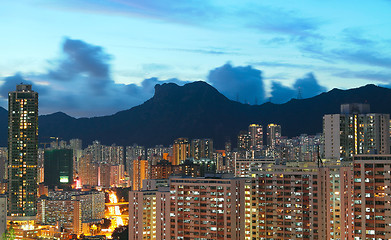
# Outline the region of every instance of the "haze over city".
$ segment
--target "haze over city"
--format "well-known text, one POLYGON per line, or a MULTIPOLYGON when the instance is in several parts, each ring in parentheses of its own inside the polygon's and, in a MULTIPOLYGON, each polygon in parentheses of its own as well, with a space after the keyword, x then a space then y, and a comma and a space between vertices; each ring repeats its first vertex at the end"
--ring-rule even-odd
POLYGON ((153 96, 155 84, 173 82, 180 85, 198 80, 206 81, 230 99, 251 104, 260 104, 265 102, 282 103, 298 97, 299 90, 304 99, 335 88, 349 89, 371 83, 389 87, 390 81, 391 53, 390 49, 391 33, 388 29, 391 24, 391 2, 386 0, 364 1, 329 1, 325 2, 303 1, 166 1, 32 1, 22 0, 18 1, 4 1, 0 3, 1 24, 0 29, 4 36, 0 40, 0 78, 3 83, 0 87, 0 105, 7 108, 7 93, 20 83, 32 83, 34 88, 40 95, 40 115, 61 111, 76 117, 108 115, 140 104, 153 96))

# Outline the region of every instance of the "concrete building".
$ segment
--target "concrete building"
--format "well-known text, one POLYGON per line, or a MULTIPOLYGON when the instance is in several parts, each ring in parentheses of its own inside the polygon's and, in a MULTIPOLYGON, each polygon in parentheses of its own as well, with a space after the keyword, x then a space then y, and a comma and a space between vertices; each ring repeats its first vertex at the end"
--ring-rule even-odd
POLYGON ((54 149, 52 150, 45 150, 44 159, 44 184, 49 187, 53 188, 56 186, 61 188, 65 187, 70 188, 73 183, 73 150, 69 149, 54 149))
POLYGON ((178 165, 182 163, 182 162, 190 157, 190 144, 188 139, 186 138, 179 138, 175 140, 173 146, 173 156, 172 165, 178 165))
POLYGON ((356 155, 353 160, 354 166, 354 239, 377 239, 382 240, 387 239, 391 239, 391 187, 390 175, 391 169, 391 155, 356 155))
POLYGON ((246 131, 240 131, 239 135, 238 136, 237 143, 237 147, 239 152, 243 152, 249 150, 251 145, 251 138, 248 132, 246 131))
POLYGON ((170 239, 170 193, 167 187, 162 189, 157 189, 145 191, 129 191, 129 239, 139 240, 148 239, 152 239, 161 240, 170 239))
POLYGON ((275 145, 279 145, 279 141, 282 135, 281 134, 281 125, 273 124, 268 124, 267 129, 267 144, 268 146, 273 148, 277 146, 275 145))
POLYGON ((77 200, 73 200, 67 199, 65 200, 53 199, 45 197, 46 198, 40 198, 38 202, 38 206, 37 223, 45 225, 56 225, 61 228, 65 231, 69 233, 80 234, 82 233, 82 209, 81 201, 77 200))
POLYGON ((369 104, 343 104, 341 107, 341 114, 328 114, 323 117, 323 130, 325 145, 325 158, 330 159, 335 159, 352 160, 354 154, 390 154, 390 118, 388 114, 369 113, 369 104))
POLYGON ((171 209, 170 214, 170 239, 244 239, 245 235, 245 193, 244 189, 246 178, 240 178, 174 178, 170 178, 170 205, 171 209))
POLYGON ((250 124, 248 128, 249 135, 250 139, 250 149, 255 150, 261 150, 263 147, 263 129, 262 125, 254 124, 250 124))
POLYGON ((99 176, 98 172, 99 172, 98 164, 94 163, 93 164, 92 155, 90 154, 85 154, 80 158, 79 163, 79 176, 80 184, 83 186, 89 186, 91 187, 98 186, 98 182, 99 176))
POLYGON ((7 229, 7 196, 5 195, 0 195, 0 236, 4 236, 3 235, 7 229))
POLYGON ((37 178, 38 124, 38 93, 33 91, 31 85, 26 85, 22 84, 16 86, 16 91, 9 92, 8 123, 8 188, 8 215, 10 220, 21 221, 25 221, 34 220, 37 212, 37 187, 38 189, 37 178))
POLYGON ((192 139, 190 147, 190 157, 194 159, 195 160, 199 160, 203 158, 212 159, 213 159, 213 140, 211 139, 192 139))
POLYGON ((143 186, 143 181, 144 179, 148 179, 149 177, 148 172, 149 174, 149 169, 148 160, 144 160, 138 159, 133 161, 133 165, 132 170, 133 168, 132 174, 133 172, 132 180, 133 178, 132 185, 132 189, 135 190, 141 190, 143 186))

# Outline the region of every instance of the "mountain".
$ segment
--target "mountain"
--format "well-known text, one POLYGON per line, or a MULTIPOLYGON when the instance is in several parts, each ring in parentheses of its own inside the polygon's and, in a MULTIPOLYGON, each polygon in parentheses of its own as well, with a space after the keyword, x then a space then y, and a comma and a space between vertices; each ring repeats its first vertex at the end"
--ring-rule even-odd
MULTIPOLYGON (((308 99, 294 99, 284 104, 267 103, 254 106, 229 100, 210 85, 202 81, 191 83, 181 86, 172 83, 155 86, 155 95, 143 104, 109 116, 77 119, 60 112, 48 115, 39 116, 39 133, 41 142, 48 142, 50 136, 55 136, 65 140, 76 138, 82 139, 84 144, 89 144, 94 140, 98 140, 107 145, 114 143, 118 145, 131 145, 135 143, 146 146, 153 146, 159 144, 167 145, 172 144, 173 140, 179 137, 198 138, 213 138, 217 148, 222 148, 226 140, 229 139, 236 146, 236 137, 240 130, 246 129, 250 123, 258 123, 264 126, 264 132, 268 123, 276 123, 282 125, 282 135, 290 137, 297 136, 303 133, 314 134, 322 132, 322 118, 324 114, 339 113, 341 103, 370 103, 372 112, 381 113, 391 113, 391 89, 368 85, 358 88, 347 90, 334 89, 330 91, 308 99)), ((7 113, 4 109, 0 109, 0 145, 7 146, 7 113)))

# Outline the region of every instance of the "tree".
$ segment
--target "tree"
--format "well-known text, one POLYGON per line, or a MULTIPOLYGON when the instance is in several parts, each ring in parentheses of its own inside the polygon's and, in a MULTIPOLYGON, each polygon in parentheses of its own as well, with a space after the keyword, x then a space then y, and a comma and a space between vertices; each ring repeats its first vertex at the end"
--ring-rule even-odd
POLYGON ((14 230, 12 226, 10 226, 9 229, 6 230, 2 237, 2 240, 14 240, 15 238, 14 230))
POLYGON ((115 228, 115 229, 112 234, 112 239, 121 240, 128 240, 129 231, 128 230, 128 226, 122 226, 115 228))

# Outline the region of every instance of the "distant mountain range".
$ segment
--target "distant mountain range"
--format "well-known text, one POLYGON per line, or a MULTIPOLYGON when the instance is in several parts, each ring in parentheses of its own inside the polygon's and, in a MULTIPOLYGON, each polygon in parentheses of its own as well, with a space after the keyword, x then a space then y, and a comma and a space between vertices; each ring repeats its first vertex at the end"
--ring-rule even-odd
MULTIPOLYGON (((89 144, 94 140, 98 140, 107 145, 115 144, 126 146, 135 143, 149 147, 161 144, 168 146, 178 137, 199 138, 213 138, 216 148, 222 148, 226 140, 231 140, 232 144, 236 146, 236 137, 240 130, 245 130, 251 122, 263 125, 265 133, 267 124, 272 123, 280 124, 282 128, 282 135, 292 137, 305 133, 310 135, 322 132, 322 118, 324 114, 339 113, 341 103, 370 103, 371 111, 377 113, 391 113, 391 89, 370 85, 358 88, 347 90, 334 89, 330 91, 308 99, 293 99, 284 104, 265 103, 261 105, 249 105, 230 100, 220 93, 214 88, 205 82, 199 81, 180 86, 172 83, 155 86, 155 95, 143 104, 117 113, 109 116, 76 119, 61 112, 39 116, 39 134, 41 142, 49 142, 48 137, 55 136, 65 140, 76 138, 82 139, 85 145, 89 144)), ((0 108, 0 146, 7 146, 7 110, 0 108)))

